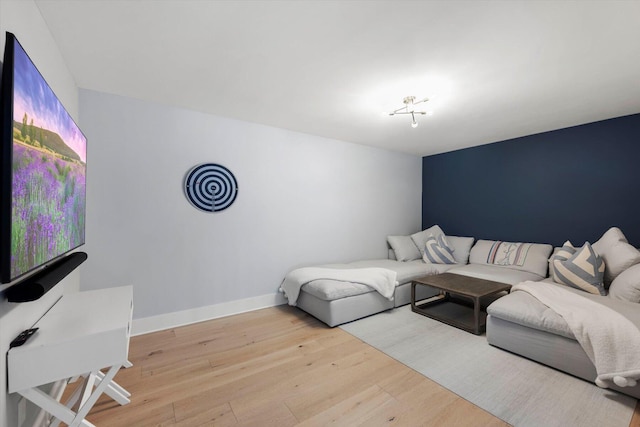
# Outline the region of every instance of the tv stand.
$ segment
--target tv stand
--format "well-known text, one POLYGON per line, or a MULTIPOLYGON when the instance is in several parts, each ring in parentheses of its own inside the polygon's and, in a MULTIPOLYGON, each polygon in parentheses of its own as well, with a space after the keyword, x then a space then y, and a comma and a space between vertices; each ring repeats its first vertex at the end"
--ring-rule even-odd
POLYGON ((72 427, 79 426, 89 427, 93 426, 85 417, 103 392, 121 404, 129 403, 129 393, 112 380, 122 366, 129 366, 128 354, 132 309, 132 286, 74 293, 63 296, 34 326, 40 328, 25 344, 9 349, 7 356, 8 378, 8 393, 18 393, 58 419, 51 425, 57 425, 61 421, 72 427), (40 386, 51 383, 66 383, 69 379, 83 377, 83 383, 65 404, 41 390, 40 386), (106 373, 101 372, 105 367, 106 373))

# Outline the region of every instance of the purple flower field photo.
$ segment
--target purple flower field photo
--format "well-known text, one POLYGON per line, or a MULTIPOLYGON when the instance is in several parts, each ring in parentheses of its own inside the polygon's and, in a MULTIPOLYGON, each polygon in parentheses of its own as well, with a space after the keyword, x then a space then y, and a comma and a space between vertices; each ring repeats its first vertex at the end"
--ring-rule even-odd
POLYGON ((14 279, 76 248, 85 243, 86 154, 87 142, 82 132, 17 41, 14 40, 13 100, 12 109, 13 119, 12 188, 10 252, 10 277, 14 279))
POLYGON ((11 275, 15 277, 84 243, 85 165, 76 161, 67 161, 54 154, 14 141, 13 176, 12 241, 11 275))

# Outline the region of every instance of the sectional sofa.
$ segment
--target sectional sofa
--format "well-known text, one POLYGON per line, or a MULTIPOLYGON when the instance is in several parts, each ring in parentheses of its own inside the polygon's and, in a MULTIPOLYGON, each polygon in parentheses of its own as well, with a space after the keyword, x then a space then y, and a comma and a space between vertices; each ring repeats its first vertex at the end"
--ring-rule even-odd
MULTIPOLYGON (((592 382, 599 376, 594 365, 563 317, 528 293, 516 290, 492 303, 487 309, 486 337, 489 344, 528 358, 592 382)), ((623 233, 614 226, 592 245, 595 252, 601 255, 606 266, 604 277, 605 295, 590 293, 556 283, 552 277, 544 278, 544 282, 551 283, 577 295, 607 307, 621 315, 640 330, 640 252, 628 243, 623 233)), ((622 387, 610 381, 607 387, 640 399, 640 385, 622 387)), ((553 267, 554 256, 550 260, 553 267)), ((599 316, 595 311, 592 316, 599 316)))
MULTIPOLYGON (((512 284, 528 280, 541 280, 546 277, 548 260, 553 248, 549 244, 519 243, 515 245, 526 245, 527 255, 522 263, 520 259, 510 264, 507 260, 497 260, 489 256, 492 249, 496 250, 501 244, 504 251, 511 243, 483 240, 476 241, 473 237, 445 236, 453 251, 454 263, 448 264, 425 262, 424 247, 429 236, 445 235, 437 224, 427 229, 409 236, 389 236, 387 240, 389 247, 389 259, 363 260, 340 264, 327 264, 320 267, 335 269, 383 268, 397 272, 397 283, 392 301, 388 299, 364 284, 323 279, 310 282, 302 287, 296 302, 298 307, 332 327, 396 307, 410 303, 411 281, 420 277, 448 272, 512 284)), ((422 299, 436 295, 438 291, 421 286, 417 291, 417 298, 422 299)))
MULTIPOLYGON (((594 253, 601 254, 601 267, 604 271, 604 295, 596 295, 558 283, 548 273, 560 273, 552 268, 556 261, 564 263, 567 259, 560 256, 562 248, 553 249, 552 245, 533 243, 515 243, 475 239, 471 237, 445 236, 452 255, 451 263, 432 262, 426 242, 435 236, 444 235, 443 231, 436 225, 410 236, 388 236, 389 259, 367 260, 341 264, 329 264, 321 267, 341 269, 384 268, 395 272, 397 282, 392 301, 364 284, 323 279, 312 281, 302 286, 296 302, 297 306, 330 326, 334 326, 410 303, 410 282, 418 277, 446 272, 491 280, 514 285, 524 282, 544 282, 551 283, 604 305, 623 315, 640 329, 640 251, 629 244, 620 229, 613 227, 592 245, 594 253)), ((487 310, 487 339, 490 344, 593 382, 597 376, 596 368, 562 317, 525 292, 514 291, 490 304, 487 310)), ((625 386, 607 385, 612 388, 640 399, 640 385, 625 386)), ((417 300, 436 295, 438 291, 424 287, 417 287, 417 300)))

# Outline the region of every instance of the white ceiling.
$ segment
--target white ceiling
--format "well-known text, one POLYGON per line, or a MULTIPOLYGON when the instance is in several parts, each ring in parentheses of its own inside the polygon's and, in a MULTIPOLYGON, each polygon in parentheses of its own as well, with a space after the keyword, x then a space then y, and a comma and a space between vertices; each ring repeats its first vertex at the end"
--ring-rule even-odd
POLYGON ((427 155, 640 112, 640 1, 363 1, 35 0, 79 87, 157 102, 336 139, 415 154, 427 155), (403 96, 437 97, 425 105, 434 115, 418 118, 420 125, 412 130, 408 116, 387 117, 380 113, 401 107, 403 96))

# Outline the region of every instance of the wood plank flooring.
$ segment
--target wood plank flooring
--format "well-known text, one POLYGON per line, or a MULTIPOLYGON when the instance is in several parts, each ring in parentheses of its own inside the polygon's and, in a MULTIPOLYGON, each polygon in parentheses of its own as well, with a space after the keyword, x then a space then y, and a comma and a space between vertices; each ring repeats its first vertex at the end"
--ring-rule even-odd
MULTIPOLYGON (((131 403, 123 407, 103 396, 86 418, 98 427, 167 426, 322 426, 327 425, 350 426, 508 426, 504 422, 338 328, 330 328, 298 310, 287 306, 279 306, 131 338, 130 357, 133 367, 121 370, 116 377, 117 382, 132 393, 131 403)), ((637 407, 631 426, 640 427, 640 412, 637 407)))
POLYGON ((330 425, 353 426, 361 425, 434 426, 503 426, 507 424, 340 329, 328 327, 297 309, 280 306, 131 338, 130 355, 133 367, 121 370, 116 377, 117 382, 132 393, 131 403, 123 407, 103 396, 86 418, 97 426, 122 427, 141 426, 313 426, 330 425))

